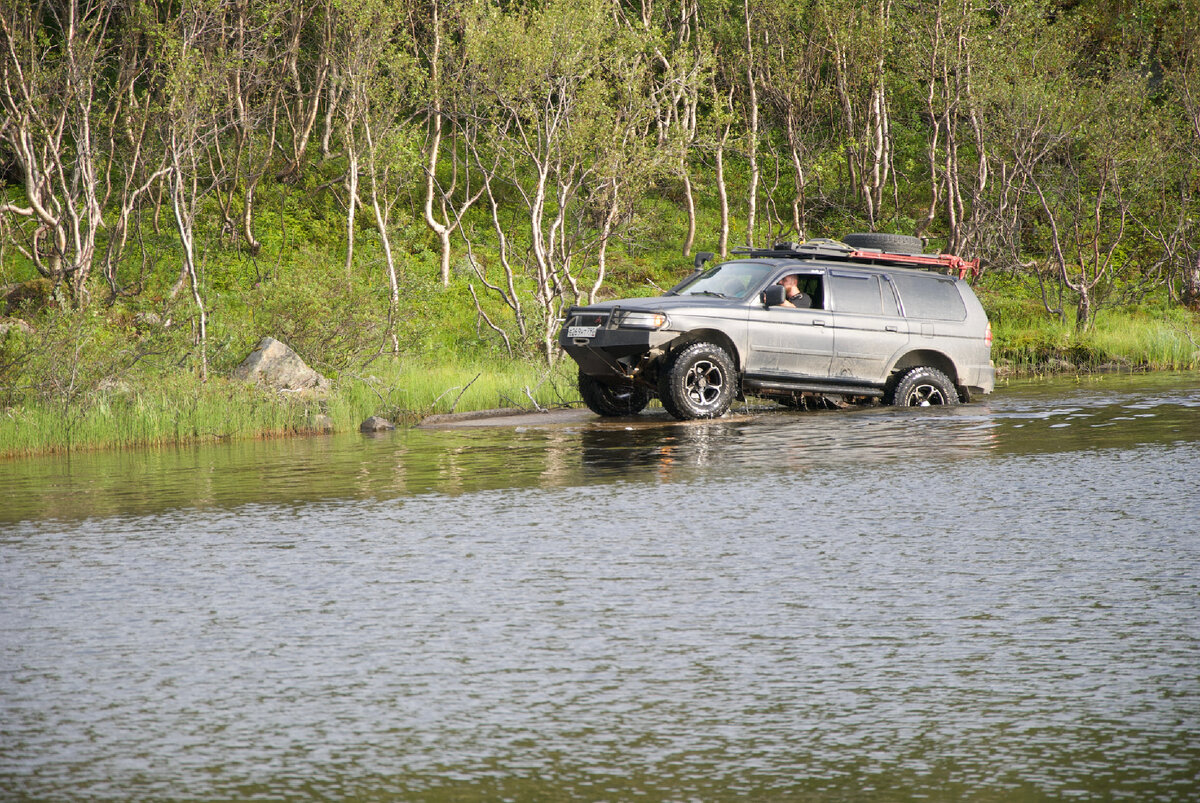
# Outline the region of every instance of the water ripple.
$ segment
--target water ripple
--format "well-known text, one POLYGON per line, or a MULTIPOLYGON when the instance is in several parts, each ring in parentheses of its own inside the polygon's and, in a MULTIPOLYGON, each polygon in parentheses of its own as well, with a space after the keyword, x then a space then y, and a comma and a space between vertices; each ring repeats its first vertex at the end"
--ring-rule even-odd
MULTIPOLYGON (((774 413, 721 422, 546 432, 431 434, 283 449, 292 466, 256 466, 268 453, 252 447, 228 464, 228 485, 261 476, 284 487, 247 498, 218 480, 183 495, 177 475, 166 479, 156 506, 93 502, 81 517, 25 518, 0 528, 0 796, 20 799, 306 799, 314 797, 428 800, 796 799, 817 800, 975 799, 1182 800, 1193 797, 1200 770, 1200 516, 1192 488, 1200 467, 1193 396, 1099 386, 1043 398, 1035 391, 952 410, 774 413), (1154 416, 1119 421, 1135 403, 1154 416)), ((223 476, 198 452, 160 459, 171 471, 190 461, 194 478, 223 476)), ((81 473, 59 484, 88 493, 105 480, 81 473)), ((153 474, 121 459, 125 478, 153 474)))

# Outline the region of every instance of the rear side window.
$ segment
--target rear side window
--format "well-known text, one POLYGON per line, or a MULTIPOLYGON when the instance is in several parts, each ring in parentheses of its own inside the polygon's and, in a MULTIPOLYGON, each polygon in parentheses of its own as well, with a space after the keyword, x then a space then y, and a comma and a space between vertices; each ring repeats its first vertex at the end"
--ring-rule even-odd
POLYGON ((965 305, 954 280, 931 275, 905 274, 895 273, 890 276, 899 293, 906 317, 938 320, 961 321, 966 319, 967 313, 965 305))
POLYGON ((879 277, 875 275, 857 275, 833 273, 830 277, 830 282, 835 308, 838 312, 847 313, 879 315, 883 313, 883 304, 880 289, 879 277))

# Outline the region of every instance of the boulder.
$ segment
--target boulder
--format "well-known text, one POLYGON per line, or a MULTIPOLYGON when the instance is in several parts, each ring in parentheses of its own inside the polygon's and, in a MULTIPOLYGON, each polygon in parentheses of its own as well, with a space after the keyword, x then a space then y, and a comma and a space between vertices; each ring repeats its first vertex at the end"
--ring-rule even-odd
POLYGON ((373 416, 363 421, 360 427, 360 431, 367 433, 372 433, 384 431, 395 430, 395 425, 383 418, 378 416, 373 416))
POLYGON ((137 327, 143 329, 156 329, 160 328, 165 329, 171 326, 172 321, 169 317, 165 320, 159 315, 153 312, 138 312, 134 318, 134 322, 137 327))
POLYGON ((10 314, 22 309, 27 309, 31 311, 39 311, 53 305, 54 301, 54 285, 47 279, 41 278, 12 284, 0 285, 0 313, 10 314))
POLYGON ((258 382, 285 393, 296 393, 308 397, 324 397, 329 391, 329 380, 311 368, 287 345, 270 337, 265 337, 256 348, 233 372, 233 378, 250 382, 258 382))
POLYGON ((30 335, 34 334, 34 329, 25 321, 20 319, 13 318, 0 321, 0 340, 3 340, 6 335, 11 331, 16 331, 26 335, 30 335))

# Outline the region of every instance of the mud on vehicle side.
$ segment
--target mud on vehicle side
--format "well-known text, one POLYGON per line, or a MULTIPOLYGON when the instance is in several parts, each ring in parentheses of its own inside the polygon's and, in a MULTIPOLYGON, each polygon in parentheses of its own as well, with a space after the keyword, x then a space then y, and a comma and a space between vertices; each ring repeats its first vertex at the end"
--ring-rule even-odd
POLYGON ((838 241, 822 240, 749 251, 739 258, 706 267, 710 254, 698 255, 694 272, 662 296, 616 300, 568 309, 557 342, 578 363, 580 395, 591 410, 602 416, 636 415, 655 397, 677 419, 711 418, 725 414, 735 398, 754 395, 793 405, 826 396, 879 398, 890 404, 917 406, 954 404, 994 390, 994 370, 990 361, 991 329, 982 307, 964 277, 977 266, 950 255, 920 253, 920 240, 899 235, 855 234, 838 241))

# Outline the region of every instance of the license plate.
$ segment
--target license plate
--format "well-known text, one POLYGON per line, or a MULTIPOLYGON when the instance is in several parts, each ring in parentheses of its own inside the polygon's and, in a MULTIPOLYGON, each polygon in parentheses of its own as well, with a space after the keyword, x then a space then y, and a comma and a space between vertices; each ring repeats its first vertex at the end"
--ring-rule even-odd
POLYGON ((572 339, 583 338, 591 338, 595 337, 598 327, 596 326, 569 326, 567 332, 567 336, 572 339))

